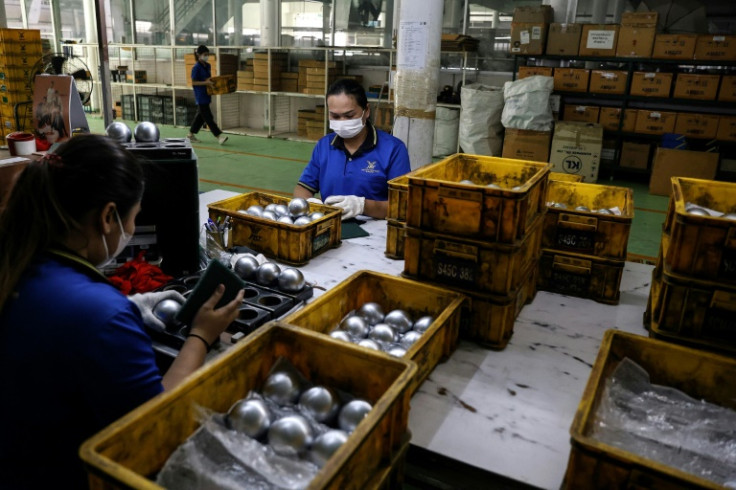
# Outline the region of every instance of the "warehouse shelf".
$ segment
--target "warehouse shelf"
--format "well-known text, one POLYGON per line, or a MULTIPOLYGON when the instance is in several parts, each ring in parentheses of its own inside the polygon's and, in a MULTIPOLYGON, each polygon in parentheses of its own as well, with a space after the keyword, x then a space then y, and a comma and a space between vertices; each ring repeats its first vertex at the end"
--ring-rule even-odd
MULTIPOLYGON (((732 67, 736 66, 736 60, 702 60, 688 59, 682 60, 632 57, 596 57, 561 55, 540 55, 518 54, 514 58, 521 59, 572 61, 599 62, 605 63, 630 64, 640 64, 645 65, 649 64, 664 65, 695 66, 715 66, 732 67)), ((515 65, 515 72, 517 67, 515 65)))

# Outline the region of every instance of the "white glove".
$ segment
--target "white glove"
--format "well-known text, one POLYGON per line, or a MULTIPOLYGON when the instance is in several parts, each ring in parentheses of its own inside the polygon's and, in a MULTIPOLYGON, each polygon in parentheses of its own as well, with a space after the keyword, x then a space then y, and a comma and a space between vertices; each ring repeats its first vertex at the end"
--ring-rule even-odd
POLYGON ((347 220, 363 213, 365 202, 365 198, 363 197, 352 195, 343 196, 339 195, 334 195, 329 197, 325 200, 324 204, 342 208, 342 220, 347 220))
POLYGON ((312 197, 307 199, 308 202, 320 205, 321 205, 325 204, 320 199, 315 197, 312 197))
POLYGON ((179 292, 172 290, 160 292, 152 292, 132 295, 127 298, 137 306, 142 316, 144 324, 153 330, 163 332, 166 328, 165 324, 153 314, 153 308, 160 302, 166 299, 172 299, 183 305, 186 300, 179 292))
POLYGON ((238 254, 233 254, 230 259, 231 265, 234 268, 238 260, 243 257, 251 257, 256 259, 259 265, 269 261, 263 254, 254 255, 249 253, 242 253, 238 254))

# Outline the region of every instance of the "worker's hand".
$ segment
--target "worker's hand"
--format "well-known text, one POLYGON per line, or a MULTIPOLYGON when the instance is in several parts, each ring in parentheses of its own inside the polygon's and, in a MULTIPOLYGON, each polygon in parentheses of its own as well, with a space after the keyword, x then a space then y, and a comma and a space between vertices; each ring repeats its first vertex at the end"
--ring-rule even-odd
POLYGON ((324 204, 337 207, 342 208, 342 220, 344 220, 352 218, 363 213, 365 202, 365 198, 363 197, 352 195, 343 196, 339 195, 333 195, 324 200, 324 204))
POLYGON ((213 86, 215 85, 214 81, 210 78, 207 78, 205 81, 206 85, 213 86))
POLYGON ((215 307, 222 297, 225 291, 225 286, 220 284, 212 295, 202 306, 196 314, 192 322, 190 333, 198 335, 202 337, 211 345, 217 340, 222 332, 237 318, 245 290, 241 289, 233 300, 220 308, 215 309, 215 307))
POLYGON ((131 295, 127 298, 138 307, 145 325, 155 331, 162 332, 166 329, 166 325, 158 318, 153 313, 154 307, 163 300, 170 299, 177 301, 180 304, 184 304, 185 298, 177 291, 170 290, 170 291, 144 293, 131 295))
POLYGON ((321 205, 325 204, 320 199, 315 197, 310 197, 312 198, 307 198, 307 200, 308 202, 320 205, 321 205))

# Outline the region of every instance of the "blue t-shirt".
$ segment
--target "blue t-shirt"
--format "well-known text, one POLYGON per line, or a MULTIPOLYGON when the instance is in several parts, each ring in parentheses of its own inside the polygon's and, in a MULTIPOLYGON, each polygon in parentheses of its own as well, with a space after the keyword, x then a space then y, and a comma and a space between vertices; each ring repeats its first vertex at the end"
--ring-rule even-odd
POLYGON ((87 479, 77 452, 82 442, 126 413, 163 391, 161 375, 155 363, 155 355, 138 308, 85 262, 55 255, 45 255, 29 266, 0 314, 0 419, 3 425, 0 438, 0 485, 9 488, 85 488, 87 479))
MULTIPOLYGON (((204 63, 198 60, 193 67, 191 73, 191 77, 192 81, 205 81, 211 77, 211 65, 208 63, 204 63)), ((193 86, 196 105, 207 105, 211 103, 211 97, 207 92, 207 87, 203 85, 199 86, 193 86)))
POLYGON ((355 195, 378 201, 388 201, 388 181, 410 171, 408 151, 402 141, 383 131, 377 129, 368 122, 368 133, 366 141, 356 153, 349 157, 345 150, 342 139, 334 134, 328 134, 318 141, 313 151, 311 159, 299 179, 299 184, 315 193, 319 192, 323 200, 332 195, 355 195))

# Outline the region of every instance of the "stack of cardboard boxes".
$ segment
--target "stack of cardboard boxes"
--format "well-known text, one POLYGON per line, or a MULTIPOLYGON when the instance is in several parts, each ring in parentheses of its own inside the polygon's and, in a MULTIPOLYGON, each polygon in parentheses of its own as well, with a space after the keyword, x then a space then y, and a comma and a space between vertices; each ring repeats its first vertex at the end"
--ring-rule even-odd
POLYGON ((254 90, 254 58, 250 58, 246 60, 244 69, 238 71, 236 75, 237 75, 237 90, 242 91, 250 91, 254 90))
POLYGON ((14 110, 16 103, 33 101, 33 85, 31 77, 32 69, 41 57, 42 51, 40 30, 0 29, 0 122, 3 126, 0 130, 0 142, 5 145, 5 137, 12 132, 29 129, 33 127, 31 104, 22 106, 22 113, 18 115, 20 121, 16 122, 14 110))
POLYGON ((253 64, 254 74, 254 90, 259 91, 269 91, 269 79, 270 81, 270 91, 281 91, 281 73, 287 69, 288 53, 274 52, 272 51, 267 53, 255 53, 253 64))
POLYGON ((547 40, 547 33, 550 23, 553 19, 553 10, 551 6, 546 5, 531 7, 516 7, 512 18, 510 47, 513 54, 543 54, 547 40))
POLYGON ((297 127, 297 135, 315 141, 324 136, 324 105, 317 105, 314 110, 298 110, 297 127))
POLYGON ((300 92, 307 94, 324 95, 328 86, 337 79, 339 74, 343 73, 343 63, 338 61, 332 61, 328 62, 317 60, 300 60, 299 63, 298 87, 300 92))

